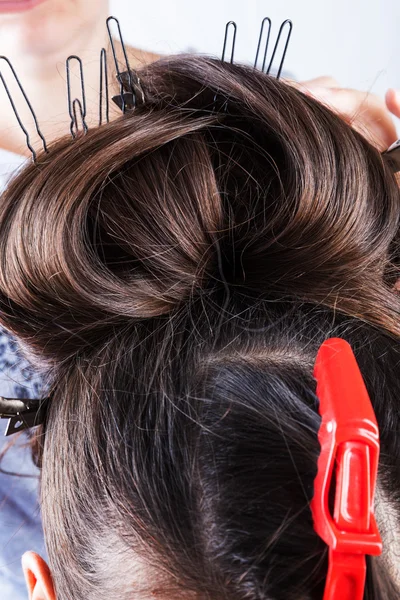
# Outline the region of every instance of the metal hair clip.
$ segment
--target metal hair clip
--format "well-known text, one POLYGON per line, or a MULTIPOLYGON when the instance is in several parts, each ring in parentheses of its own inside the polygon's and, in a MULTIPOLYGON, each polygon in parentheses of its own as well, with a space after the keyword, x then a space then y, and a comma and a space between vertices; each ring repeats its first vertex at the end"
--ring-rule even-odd
POLYGON ((387 160, 393 173, 396 173, 400 171, 400 139, 395 142, 384 152, 382 154, 387 160))
MULTIPOLYGON (((12 64, 8 58, 4 56, 0 56, 0 60, 4 60, 8 65, 17 84, 22 94, 32 116, 34 121, 37 134, 41 138, 44 151, 47 152, 47 148, 46 141, 40 129, 36 115, 24 89, 20 81, 12 64)), ((11 94, 1 71, 0 73, 0 78, 8 97, 16 118, 26 138, 26 143, 28 148, 31 152, 33 161, 36 161, 36 153, 30 142, 30 137, 28 131, 24 126, 17 110, 11 94)))
POLYGON ((0 419, 9 419, 5 435, 5 437, 41 424, 44 422, 44 421, 49 398, 37 399, 24 399, 6 398, 0 396, 0 419))
POLYGON ((315 530, 329 547, 329 558, 324 600, 362 600, 364 596, 366 569, 365 555, 379 555, 382 551, 382 543, 374 515, 374 498, 379 456, 379 432, 373 408, 355 357, 349 344, 342 339, 332 338, 323 343, 317 356, 314 372, 317 383, 317 394, 320 403, 319 410, 322 420, 318 436, 321 447, 317 474, 314 484, 314 495, 311 506, 315 530), (336 481, 335 503, 332 515, 329 506, 329 494, 334 474, 336 481))
POLYGON ((144 102, 144 95, 139 78, 130 67, 127 53, 118 19, 110 15, 106 22, 109 37, 115 65, 118 80, 120 84, 120 94, 111 98, 124 114, 127 109, 132 109, 144 102), (119 67, 114 40, 111 33, 111 21, 115 22, 117 26, 119 38, 123 52, 125 64, 125 68, 122 72, 119 67))
POLYGON ((70 131, 73 138, 77 136, 80 130, 78 125, 77 108, 79 109, 83 132, 87 134, 88 128, 85 120, 86 116, 86 99, 84 81, 82 60, 77 55, 70 55, 66 61, 67 86, 68 104, 69 115, 71 116, 70 131), (75 98, 72 102, 70 69, 70 64, 72 60, 76 60, 79 64, 79 68, 81 92, 81 99, 75 98))
POLYGON ((254 64, 254 68, 257 68, 265 24, 268 23, 268 29, 261 70, 270 76, 274 61, 285 26, 287 30, 287 35, 280 63, 277 70, 276 79, 279 79, 281 74, 293 28, 293 24, 291 20, 287 19, 281 24, 275 44, 272 53, 267 69, 265 70, 270 37, 272 23, 270 18, 266 17, 262 21, 254 64))
POLYGON ((123 72, 119 75, 123 90, 125 90, 123 101, 120 95, 112 97, 112 99, 117 106, 123 111, 123 102, 125 102, 125 110, 127 109, 131 110, 138 106, 142 105, 145 101, 144 91, 142 90, 140 79, 136 73, 132 70, 129 72, 123 72))

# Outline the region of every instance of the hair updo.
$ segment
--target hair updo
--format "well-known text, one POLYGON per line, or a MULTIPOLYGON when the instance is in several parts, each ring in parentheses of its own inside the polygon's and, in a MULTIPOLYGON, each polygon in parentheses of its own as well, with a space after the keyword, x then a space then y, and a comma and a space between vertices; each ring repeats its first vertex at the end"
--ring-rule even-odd
MULTIPOLYGON (((326 548, 313 529, 309 506, 317 467, 319 419, 312 370, 318 346, 330 335, 346 338, 353 347, 370 391, 381 432, 382 452, 379 480, 380 496, 396 510, 400 489, 400 449, 392 433, 400 426, 398 404, 400 384, 394 373, 399 362, 400 304, 393 287, 398 275, 399 193, 397 183, 378 151, 323 105, 294 88, 250 68, 188 55, 160 60, 140 71, 146 103, 74 141, 62 139, 14 179, 0 204, 0 319, 47 367, 51 401, 45 426, 38 431, 43 523, 58 600, 174 597, 240 600, 320 600, 326 575, 326 548)), ((393 598, 389 556, 369 560, 366 598, 393 598)))

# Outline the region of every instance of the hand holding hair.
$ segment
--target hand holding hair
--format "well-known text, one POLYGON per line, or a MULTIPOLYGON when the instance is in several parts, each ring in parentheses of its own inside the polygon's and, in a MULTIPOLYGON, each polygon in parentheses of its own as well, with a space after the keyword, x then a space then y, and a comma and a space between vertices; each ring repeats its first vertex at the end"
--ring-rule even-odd
POLYGON ((334 111, 355 129, 363 135, 377 148, 382 151, 392 145, 398 138, 392 116, 400 117, 400 93, 393 89, 389 89, 384 100, 375 93, 348 88, 343 88, 333 77, 322 76, 303 82, 289 82, 300 90, 318 100, 334 111))

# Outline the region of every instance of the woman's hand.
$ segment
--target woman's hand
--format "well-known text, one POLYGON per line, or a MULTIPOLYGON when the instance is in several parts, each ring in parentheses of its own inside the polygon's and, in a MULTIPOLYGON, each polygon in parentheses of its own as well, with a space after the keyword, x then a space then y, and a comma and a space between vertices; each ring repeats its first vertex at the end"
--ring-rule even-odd
POLYGON ((335 111, 346 121, 362 134, 374 145, 380 150, 386 150, 398 137, 392 116, 400 117, 400 91, 389 89, 384 100, 375 94, 340 87, 337 81, 330 77, 318 77, 318 78, 303 82, 289 82, 301 91, 315 98, 335 111))

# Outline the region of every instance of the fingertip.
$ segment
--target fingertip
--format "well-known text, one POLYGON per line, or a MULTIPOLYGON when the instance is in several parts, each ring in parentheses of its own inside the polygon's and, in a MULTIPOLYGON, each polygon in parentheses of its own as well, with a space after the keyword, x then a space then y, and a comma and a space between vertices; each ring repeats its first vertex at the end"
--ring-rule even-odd
POLYGON ((388 102, 392 102, 395 96, 395 89, 391 88, 390 88, 386 91, 385 96, 385 101, 388 102))
POLYGON ((385 100, 387 107, 395 116, 400 117, 400 90, 395 89, 390 87, 385 94, 385 100))

